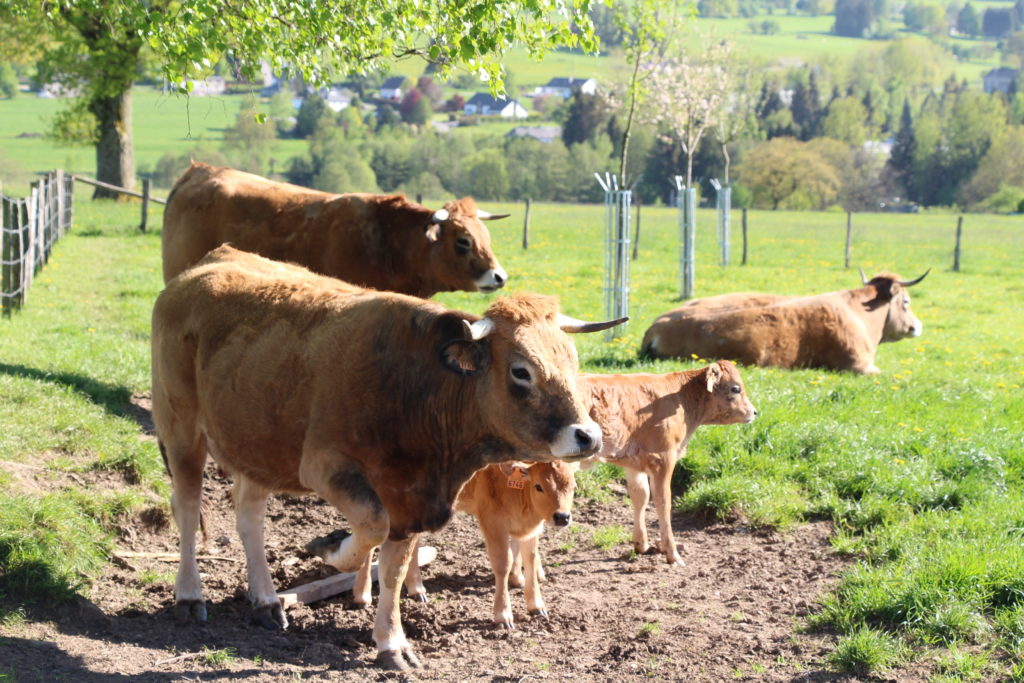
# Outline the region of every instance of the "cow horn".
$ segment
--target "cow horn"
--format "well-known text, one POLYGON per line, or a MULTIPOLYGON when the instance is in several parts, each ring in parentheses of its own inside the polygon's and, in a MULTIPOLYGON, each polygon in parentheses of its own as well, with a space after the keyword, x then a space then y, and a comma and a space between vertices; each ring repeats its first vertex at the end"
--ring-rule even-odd
POLYGON ((438 223, 449 219, 449 212, 443 208, 436 211, 431 218, 432 222, 438 223))
POLYGON ((511 214, 492 214, 488 212, 478 208, 476 218, 482 221, 487 220, 495 220, 509 217, 511 214))
POLYGON ((495 327, 493 320, 485 317, 471 324, 463 318, 464 329, 468 337, 473 340, 480 340, 484 338, 494 331, 495 327))
POLYGON ((860 267, 858 267, 858 271, 862 280, 862 284, 867 285, 869 281, 866 277, 863 271, 860 267))
POLYGON ((596 332, 600 331, 623 324, 629 320, 628 316, 613 320, 593 323, 589 322, 585 322, 562 314, 558 314, 558 325, 563 331, 571 333, 583 333, 596 332))
POLYGON ((900 281, 899 285, 900 284, 905 287, 909 287, 914 285, 922 281, 930 272, 930 268, 928 268, 924 274, 913 280, 909 281, 900 281))

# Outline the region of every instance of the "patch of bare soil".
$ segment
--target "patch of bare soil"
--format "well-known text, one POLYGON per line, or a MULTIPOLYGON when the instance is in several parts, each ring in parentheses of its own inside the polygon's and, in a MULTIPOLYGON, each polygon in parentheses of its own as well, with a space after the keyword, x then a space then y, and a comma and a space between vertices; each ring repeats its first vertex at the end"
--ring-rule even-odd
MULTIPOLYGON (((475 520, 460 513, 445 530, 424 540, 438 549, 438 558, 423 570, 430 602, 402 601, 405 630, 426 667, 407 675, 378 670, 371 635, 373 610, 352 609, 350 594, 290 609, 288 631, 270 632, 252 623, 246 595, 244 555, 234 527, 229 481, 208 468, 205 487, 208 545, 199 552, 210 618, 206 625, 177 626, 171 612, 177 541, 176 531, 159 512, 144 515, 124 529, 117 545, 123 552, 94 584, 88 596, 69 606, 35 606, 21 625, 10 623, 0 630, 0 672, 12 673, 16 681, 83 681, 278 680, 291 678, 339 681, 391 680, 716 681, 831 681, 856 679, 829 671, 822 660, 836 639, 830 634, 802 634, 795 631, 818 598, 833 586, 844 562, 829 552, 830 525, 814 522, 785 535, 754 532, 741 523, 706 523, 678 513, 673 523, 687 566, 670 568, 659 555, 630 556, 628 543, 602 551, 590 541, 592 531, 615 523, 629 528, 631 517, 627 501, 604 504, 578 500, 570 530, 548 530, 540 542, 548 579, 542 587, 550 618, 530 618, 520 589, 513 589, 516 629, 509 633, 492 624, 493 579, 475 520)), ((339 513, 317 498, 272 498, 267 519, 267 552, 279 590, 335 573, 300 550, 307 541, 343 525, 339 513)))

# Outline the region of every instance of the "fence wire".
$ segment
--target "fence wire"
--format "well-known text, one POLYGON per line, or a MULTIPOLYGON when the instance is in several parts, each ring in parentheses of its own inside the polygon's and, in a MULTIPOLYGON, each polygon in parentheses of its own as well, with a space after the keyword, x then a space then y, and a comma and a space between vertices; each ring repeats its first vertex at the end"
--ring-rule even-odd
POLYGON ((31 184, 28 197, 14 198, 0 194, 0 305, 4 316, 9 316, 24 305, 36 272, 48 261, 53 245, 71 227, 73 214, 73 177, 55 170, 31 184))

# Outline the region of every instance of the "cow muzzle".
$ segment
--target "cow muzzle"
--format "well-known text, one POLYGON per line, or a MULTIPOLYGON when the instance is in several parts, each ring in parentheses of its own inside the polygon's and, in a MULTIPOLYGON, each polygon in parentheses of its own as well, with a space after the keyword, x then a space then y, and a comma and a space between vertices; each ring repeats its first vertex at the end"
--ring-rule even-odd
POLYGON ((503 287, 506 283, 508 279, 507 273, 500 265, 487 271, 480 277, 475 280, 475 284, 479 291, 486 292, 493 292, 503 287))
POLYGON ((563 527, 570 525, 572 520, 571 512, 563 512, 559 511, 554 513, 552 516, 552 522, 554 526, 563 527))
POLYGON ((600 427, 593 420, 586 423, 572 424, 562 428, 555 440, 550 446, 552 455, 557 458, 571 461, 585 458, 597 453, 602 448, 602 439, 600 427))

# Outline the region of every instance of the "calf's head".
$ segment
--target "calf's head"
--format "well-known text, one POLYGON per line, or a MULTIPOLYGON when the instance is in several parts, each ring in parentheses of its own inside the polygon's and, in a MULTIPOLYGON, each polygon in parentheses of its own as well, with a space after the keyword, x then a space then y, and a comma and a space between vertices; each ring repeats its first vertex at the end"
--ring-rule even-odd
POLYGON ((702 370, 702 384, 708 392, 705 414, 707 424, 729 424, 753 422, 757 415, 757 411, 747 396, 743 382, 736 367, 732 362, 723 360, 709 365, 702 370))
POLYGON ((868 280, 861 274, 863 285, 873 287, 875 292, 874 298, 866 303, 866 307, 887 306, 887 315, 880 342, 893 342, 909 337, 917 337, 923 333, 923 324, 910 309, 910 297, 907 289, 923 280, 931 269, 912 281, 902 281, 898 275, 881 273, 868 280))
POLYGON ((578 463, 556 461, 548 463, 504 463, 499 466, 503 474, 513 480, 522 481, 528 507, 539 519, 558 527, 568 526, 572 520, 571 511, 573 502, 575 485, 575 473, 579 467, 578 463))
POLYGON ((496 300, 488 309, 484 318, 471 322, 461 318, 462 334, 449 334, 440 349, 442 363, 451 371, 476 376, 476 402, 488 433, 519 451, 516 456, 529 461, 550 461, 554 459, 581 459, 599 452, 601 445, 601 429, 589 416, 587 400, 577 385, 578 359, 575 347, 565 332, 589 332, 602 330, 623 322, 585 323, 560 315, 556 298, 538 295, 520 294, 496 300))
POLYGON ((479 209, 472 198, 467 197, 460 200, 447 202, 444 207, 434 213, 426 234, 431 243, 430 258, 430 267, 434 275, 451 290, 494 292, 504 286, 508 278, 491 249, 491 238, 482 221, 504 218, 509 214, 495 215, 479 209))

